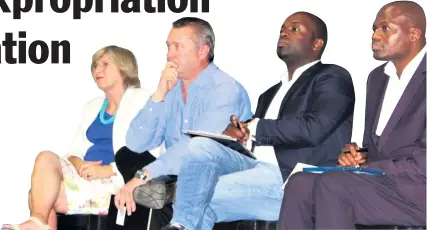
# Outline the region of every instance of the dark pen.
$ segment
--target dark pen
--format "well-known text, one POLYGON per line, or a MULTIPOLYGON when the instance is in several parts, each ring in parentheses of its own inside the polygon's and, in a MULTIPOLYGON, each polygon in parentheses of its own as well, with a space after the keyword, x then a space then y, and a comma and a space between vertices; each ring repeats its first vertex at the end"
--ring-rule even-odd
POLYGON ((237 122, 236 128, 237 127, 240 131, 241 129, 240 122, 237 122))
MULTIPOLYGON (((366 148, 361 148, 357 150, 355 151, 357 152, 368 152, 368 149, 366 148)), ((350 151, 347 151, 343 152, 347 154, 348 153, 352 153, 350 151)))

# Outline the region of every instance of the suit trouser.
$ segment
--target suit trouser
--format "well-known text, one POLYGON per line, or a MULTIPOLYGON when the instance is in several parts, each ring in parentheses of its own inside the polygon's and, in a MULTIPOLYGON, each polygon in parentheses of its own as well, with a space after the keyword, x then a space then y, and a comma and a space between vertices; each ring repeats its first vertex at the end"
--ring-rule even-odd
MULTIPOLYGON (((163 209, 157 210, 152 210, 150 220, 149 222, 150 209, 144 207, 137 204, 136 211, 130 216, 125 216, 125 225, 123 226, 116 225, 117 209, 114 204, 114 196, 112 196, 108 216, 108 229, 111 230, 143 230, 147 229, 147 225, 150 224, 149 230, 160 230, 163 226, 167 225, 172 217, 172 205, 165 206, 163 209)), ((126 147, 123 147, 116 153, 115 160, 117 166, 126 183, 133 178, 136 171, 156 160, 157 159, 148 152, 140 154, 133 152, 126 147)))
POLYGON ((279 220, 280 229, 355 229, 355 224, 372 225, 389 225, 420 226, 425 225, 426 219, 426 206, 424 202, 417 204, 413 203, 402 194, 392 177, 388 176, 376 176, 359 174, 355 174, 351 172, 344 172, 333 171, 320 174, 315 174, 306 172, 302 172, 295 174, 290 178, 286 187, 279 220))

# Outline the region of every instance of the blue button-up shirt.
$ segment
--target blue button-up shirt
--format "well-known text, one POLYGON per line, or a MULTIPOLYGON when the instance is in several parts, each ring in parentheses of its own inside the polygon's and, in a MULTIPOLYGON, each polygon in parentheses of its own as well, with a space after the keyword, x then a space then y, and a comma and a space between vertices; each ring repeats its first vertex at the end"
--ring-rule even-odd
POLYGON ((184 102, 183 95, 182 82, 178 81, 177 85, 168 93, 163 102, 154 102, 150 98, 144 107, 132 121, 126 137, 127 146, 130 150, 140 153, 153 149, 159 146, 164 142, 167 150, 155 162, 144 168, 148 170, 153 178, 162 175, 170 174, 170 168, 173 167, 174 157, 179 157, 179 154, 174 154, 170 151, 180 151, 176 144, 186 145, 190 137, 183 132, 185 130, 193 130, 210 132, 215 133, 222 133, 226 127, 230 122, 230 116, 234 114, 238 116, 240 120, 246 120, 252 118, 250 102, 247 92, 241 84, 220 69, 211 62, 187 88, 187 101, 184 102))

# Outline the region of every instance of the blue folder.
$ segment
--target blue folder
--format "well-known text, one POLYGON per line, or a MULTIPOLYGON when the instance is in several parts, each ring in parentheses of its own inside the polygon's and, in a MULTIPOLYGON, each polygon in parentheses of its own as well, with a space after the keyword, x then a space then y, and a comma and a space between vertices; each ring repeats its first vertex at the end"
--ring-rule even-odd
POLYGON ((328 171, 349 171, 360 174, 367 174, 376 176, 380 176, 385 175, 385 173, 377 170, 367 168, 357 167, 315 167, 311 168, 303 168, 303 171, 306 172, 320 173, 328 171))

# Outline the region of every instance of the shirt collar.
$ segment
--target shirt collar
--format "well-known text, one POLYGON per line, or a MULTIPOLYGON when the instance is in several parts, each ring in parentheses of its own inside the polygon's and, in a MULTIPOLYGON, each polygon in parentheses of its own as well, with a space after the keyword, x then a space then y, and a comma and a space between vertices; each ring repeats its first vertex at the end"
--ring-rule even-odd
MULTIPOLYGON (((427 46, 425 45, 421 51, 406 65, 401 75, 401 78, 407 75, 410 79, 412 76, 415 72, 422 60, 427 50, 427 46)), ((397 76, 397 71, 395 66, 392 62, 388 61, 384 68, 384 73, 388 75, 389 76, 397 76)))
POLYGON ((200 72, 196 79, 193 80, 188 87, 188 90, 190 90, 197 87, 205 85, 207 83, 209 83, 212 76, 212 72, 216 69, 219 68, 212 62, 211 62, 200 72))
POLYGON ((315 61, 308 63, 296 69, 293 75, 291 80, 289 82, 289 79, 288 72, 284 73, 281 75, 281 79, 282 83, 286 83, 288 82, 292 83, 296 81, 302 74, 304 72, 311 67, 320 61, 321 60, 315 60, 315 61))

